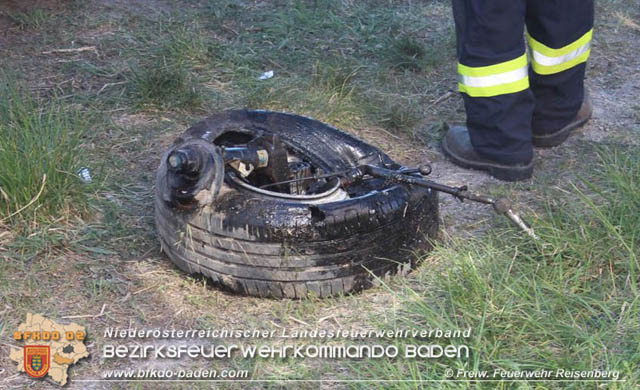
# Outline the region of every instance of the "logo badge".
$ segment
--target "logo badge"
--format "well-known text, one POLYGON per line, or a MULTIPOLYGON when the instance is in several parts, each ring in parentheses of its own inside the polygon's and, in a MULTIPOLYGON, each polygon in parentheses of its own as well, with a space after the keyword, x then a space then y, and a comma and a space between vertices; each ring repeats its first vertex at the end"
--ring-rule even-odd
POLYGON ((38 378, 45 376, 50 368, 50 346, 24 346, 24 367, 27 374, 33 377, 38 378))

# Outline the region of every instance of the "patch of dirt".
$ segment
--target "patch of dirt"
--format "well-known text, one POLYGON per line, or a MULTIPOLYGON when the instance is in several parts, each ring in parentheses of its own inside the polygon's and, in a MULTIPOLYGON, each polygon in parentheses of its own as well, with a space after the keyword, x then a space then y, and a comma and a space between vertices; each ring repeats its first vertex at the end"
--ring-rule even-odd
POLYGON ((162 0, 92 0, 90 3, 90 7, 94 9, 100 9, 112 16, 117 17, 132 15, 151 17, 164 13, 170 15, 176 5, 168 1, 162 0))
POLYGON ((11 12, 28 12, 36 9, 53 10, 59 9, 66 6, 76 0, 5 0, 3 3, 3 10, 11 12))

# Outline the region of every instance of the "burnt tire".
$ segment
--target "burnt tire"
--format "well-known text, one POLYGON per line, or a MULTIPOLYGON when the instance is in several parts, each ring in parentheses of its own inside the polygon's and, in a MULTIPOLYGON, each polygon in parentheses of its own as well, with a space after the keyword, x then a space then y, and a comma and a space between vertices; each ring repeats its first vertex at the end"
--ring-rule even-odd
MULTIPOLYGON (((226 177, 214 202, 195 210, 181 210, 168 203, 165 195, 167 150, 158 169, 156 185, 155 217, 162 248, 178 267, 189 274, 201 274, 231 291, 254 296, 284 298, 324 297, 357 291, 372 285, 375 278, 408 271, 415 265, 417 248, 428 249, 428 238, 436 235, 438 224, 438 193, 426 188, 388 183, 380 179, 368 179, 358 193, 345 200, 334 200, 334 195, 307 200, 294 199, 252 191, 226 177)), ((177 139, 174 146, 198 139, 215 144, 226 137, 278 134, 286 145, 301 152, 326 172, 335 172, 365 163, 397 170, 400 166, 379 150, 346 133, 311 119, 295 115, 264 111, 229 111, 214 115, 190 128, 177 139)))

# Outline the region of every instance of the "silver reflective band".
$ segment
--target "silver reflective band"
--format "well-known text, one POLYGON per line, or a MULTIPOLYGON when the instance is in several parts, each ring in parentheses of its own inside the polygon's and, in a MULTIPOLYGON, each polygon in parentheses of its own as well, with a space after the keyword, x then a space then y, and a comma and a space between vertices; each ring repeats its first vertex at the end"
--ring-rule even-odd
POLYGON ((550 57, 546 56, 535 50, 531 50, 532 55, 535 62, 540 65, 545 66, 554 66, 562 64, 572 60, 582 55, 588 51, 592 45, 590 41, 586 43, 586 44, 571 52, 557 57, 550 57))
POLYGON ((491 87, 515 82, 523 79, 528 76, 528 69, 526 65, 522 67, 512 71, 486 76, 479 77, 469 76, 459 74, 458 77, 459 82, 470 87, 491 87))

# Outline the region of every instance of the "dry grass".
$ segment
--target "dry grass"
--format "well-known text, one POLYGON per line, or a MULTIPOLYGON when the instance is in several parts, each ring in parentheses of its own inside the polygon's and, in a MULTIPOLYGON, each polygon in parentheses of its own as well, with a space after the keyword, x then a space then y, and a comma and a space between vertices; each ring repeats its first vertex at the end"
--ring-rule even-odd
POLYGON ((618 18, 621 24, 637 32, 640 32, 640 25, 625 13, 621 11, 616 11, 614 14, 616 18, 618 18))
MULTIPOLYGON (((23 3, 18 10, 0 5, 0 42, 4 64, 19 70, 17 82, 43 103, 60 98, 63 105, 90 119, 85 127, 91 136, 81 145, 96 182, 79 208, 72 203, 60 208, 51 219, 21 226, 0 224, 0 368, 0 387, 26 388, 33 382, 12 372, 7 351, 11 332, 29 311, 40 311, 59 320, 64 316, 91 315, 78 321, 90 330, 88 345, 94 357, 73 367, 70 388, 84 388, 72 379, 97 377, 104 369, 131 366, 125 361, 100 361, 99 352, 104 340, 99 332, 107 326, 179 328, 237 327, 277 329, 281 327, 358 328, 374 326, 373 317, 388 326, 407 303, 382 287, 358 295, 327 300, 279 301, 233 296, 211 287, 205 280, 188 276, 177 270, 159 250, 153 225, 152 190, 159 153, 182 131, 211 111, 249 106, 285 110, 310 115, 353 132, 408 165, 431 159, 438 180, 453 185, 471 184, 475 189, 511 196, 528 210, 540 212, 549 193, 546 186, 563 189, 586 169, 595 154, 589 145, 630 139, 639 126, 630 108, 638 85, 628 70, 637 71, 637 33, 632 14, 625 8, 627 1, 599 1, 597 41, 588 71, 588 83, 601 105, 585 134, 572 138, 566 147, 537 153, 535 179, 522 184, 503 184, 479 174, 454 167, 440 156, 438 143, 443 134, 442 123, 464 120, 461 98, 448 92, 455 87, 453 29, 447 2, 317 1, 284 2, 186 1, 179 6, 160 0, 125 2, 55 2, 33 5, 32 16, 10 18, 8 12, 28 12, 23 3), (42 54, 57 48, 75 48, 95 45, 96 51, 42 54), (275 78, 259 82, 258 75, 273 68, 275 78), (159 89, 157 75, 172 82, 159 89), (174 73, 158 75, 158 66, 174 73)), ((255 378, 343 378, 354 374, 343 362, 263 360, 220 362, 249 368, 255 378)), ((489 210, 443 197, 444 233, 456 237, 476 234, 505 224, 492 216, 489 210)), ((434 259, 427 259, 423 273, 411 275, 408 281, 413 290, 423 293, 422 276, 432 268, 434 259)), ((32 186, 27 202, 37 193, 39 182, 32 186)), ((392 281, 390 290, 399 291, 402 281, 392 281)), ((141 384, 125 388, 150 388, 141 384)), ((282 388, 280 383, 262 388, 282 388)))

